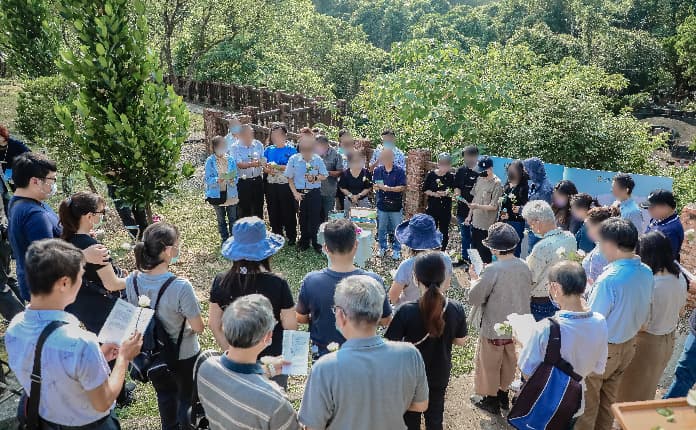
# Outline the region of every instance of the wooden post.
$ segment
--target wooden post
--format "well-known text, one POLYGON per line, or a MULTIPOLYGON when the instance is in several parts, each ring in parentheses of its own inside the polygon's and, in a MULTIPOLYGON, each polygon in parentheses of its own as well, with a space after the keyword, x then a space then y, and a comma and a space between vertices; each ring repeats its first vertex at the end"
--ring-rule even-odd
POLYGON ((228 126, 225 117, 225 112, 215 109, 206 108, 203 112, 204 127, 206 146, 206 153, 212 153, 211 148, 212 138, 218 135, 226 135, 228 126))
POLYGON ((431 151, 423 149, 415 149, 408 151, 406 168, 407 184, 407 189, 405 194, 404 217, 406 220, 416 213, 421 212, 424 208, 424 202, 422 190, 422 185, 424 177, 427 172, 427 164, 431 159, 431 151))

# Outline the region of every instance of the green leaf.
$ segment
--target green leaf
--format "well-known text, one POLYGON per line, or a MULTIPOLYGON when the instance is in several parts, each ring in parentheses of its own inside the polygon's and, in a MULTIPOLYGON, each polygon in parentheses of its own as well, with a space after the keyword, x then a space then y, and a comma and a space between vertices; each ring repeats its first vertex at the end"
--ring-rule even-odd
POLYGON ((666 417, 672 416, 674 413, 672 409, 668 408, 660 408, 656 409, 656 411, 658 414, 663 416, 666 417))
POLYGON ((97 43, 95 46, 95 49, 98 55, 103 56, 106 52, 105 48, 104 47, 101 43, 97 43))

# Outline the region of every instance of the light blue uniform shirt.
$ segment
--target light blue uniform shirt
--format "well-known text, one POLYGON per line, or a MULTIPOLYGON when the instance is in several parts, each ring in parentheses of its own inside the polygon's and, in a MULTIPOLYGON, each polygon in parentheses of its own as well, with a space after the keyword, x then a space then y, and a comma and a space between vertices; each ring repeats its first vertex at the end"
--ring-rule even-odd
POLYGON ((637 204, 633 199, 627 199, 619 204, 621 218, 628 220, 634 224, 640 234, 642 232, 645 230, 643 216, 641 210, 637 204))
POLYGON ((97 341, 96 335, 81 328, 77 319, 72 314, 58 310, 34 310, 28 309, 13 319, 5 335, 5 342, 10 366, 25 391, 29 394, 36 345, 41 332, 51 322, 55 320, 67 322, 68 324, 56 329, 47 340, 43 347, 41 368, 42 381, 39 411, 40 418, 64 426, 81 426, 92 423, 110 414, 110 411, 100 412, 94 409, 86 392, 96 389, 109 378, 110 370, 97 341))
MULTIPOLYGON (((258 140, 254 140, 250 146, 247 146, 240 142, 238 142, 232 146, 231 154, 238 165, 241 162, 245 163, 252 162, 254 159, 259 160, 264 156, 264 147, 258 140)), ((262 173, 262 167, 253 167, 251 168, 238 168, 238 174, 241 179, 249 179, 260 176, 262 173)))
POLYGON ((636 335, 644 323, 648 322, 654 283, 652 270, 637 258, 622 259, 609 263, 595 282, 588 304, 592 311, 602 314, 607 322, 609 343, 618 344, 628 341, 636 335))
POLYGON ((328 176, 328 172, 322 158, 316 154, 312 154, 312 159, 308 162, 301 156, 303 155, 299 153, 290 157, 285 172, 285 176, 292 179, 297 190, 310 189, 318 189, 322 186, 320 181, 311 182, 307 181, 305 175, 307 174, 328 176))
POLYGON ((227 151, 231 155, 233 146, 237 144, 239 141, 232 133, 228 133, 225 137, 227 151))

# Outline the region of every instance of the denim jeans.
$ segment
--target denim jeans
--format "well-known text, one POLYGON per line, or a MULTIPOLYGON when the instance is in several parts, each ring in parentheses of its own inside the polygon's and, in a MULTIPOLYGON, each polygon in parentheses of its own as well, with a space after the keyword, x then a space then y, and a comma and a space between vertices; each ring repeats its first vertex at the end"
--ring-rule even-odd
POLYGON ((685 397, 696 382, 696 336, 691 332, 686 339, 683 351, 676 366, 674 380, 663 398, 665 399, 681 397, 685 397))
POLYGON ((461 252, 461 256, 463 260, 469 261, 468 249, 471 247, 471 226, 464 224, 465 217, 457 216, 458 223, 461 237, 461 245, 462 249, 461 252))
POLYGON ((515 248, 514 255, 519 258, 521 254, 521 247, 524 236, 525 222, 523 221, 507 221, 507 223, 514 228, 517 233, 519 240, 517 247, 515 248))
POLYGON ((214 206, 215 211, 217 220, 218 227, 218 231, 220 235, 222 242, 224 242, 232 235, 233 225, 237 218, 237 205, 230 205, 228 206, 214 206))
POLYGON ((192 392, 193 388, 193 371, 198 355, 194 355, 193 357, 177 361, 175 368, 171 369, 167 376, 156 380, 152 380, 153 388, 155 389, 161 421, 162 430, 178 430, 187 427, 188 419, 188 411, 191 405, 192 392))
MULTIPOLYGON (((393 234, 397 226, 402 222, 403 216, 402 211, 394 212, 390 212, 378 210, 377 212, 378 222, 378 242, 381 249, 386 251, 388 248, 388 234, 393 234)), ((400 252, 401 245, 395 237, 393 237, 392 244, 392 251, 400 252)))
POLYGON ((323 222, 327 222, 329 214, 333 211, 335 207, 336 199, 335 195, 328 196, 322 195, 321 198, 322 205, 321 220, 323 222))

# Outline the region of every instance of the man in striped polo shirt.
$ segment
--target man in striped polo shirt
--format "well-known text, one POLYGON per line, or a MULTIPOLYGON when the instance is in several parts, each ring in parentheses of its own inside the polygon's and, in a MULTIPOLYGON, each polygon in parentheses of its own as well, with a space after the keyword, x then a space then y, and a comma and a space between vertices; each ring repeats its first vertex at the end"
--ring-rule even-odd
MULTIPOLYGON (((223 316, 223 330, 230 347, 220 357, 211 357, 202 364, 198 373, 198 393, 212 430, 243 429, 272 429, 295 430, 300 429, 296 413, 278 385, 268 379, 261 365, 257 363, 258 356, 272 341, 273 328, 276 323, 270 301, 262 295, 254 294, 238 298, 227 308, 223 316)), ((268 369, 272 376, 281 367, 268 364, 268 369)))

